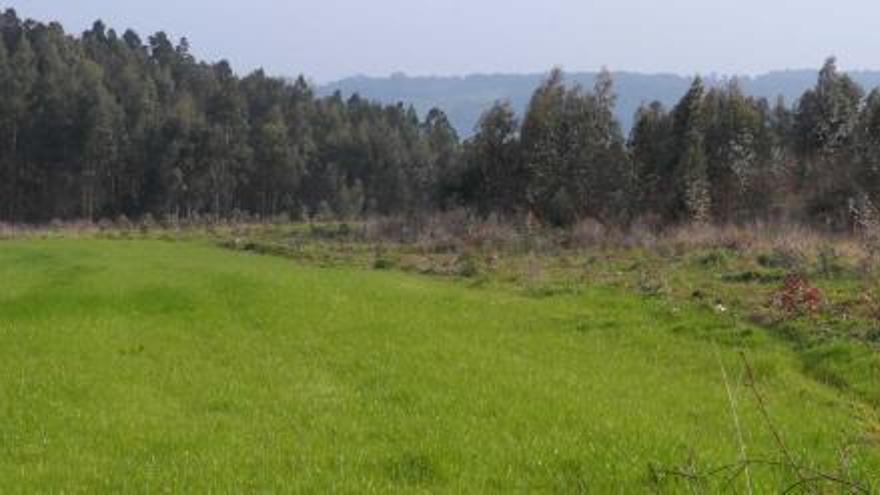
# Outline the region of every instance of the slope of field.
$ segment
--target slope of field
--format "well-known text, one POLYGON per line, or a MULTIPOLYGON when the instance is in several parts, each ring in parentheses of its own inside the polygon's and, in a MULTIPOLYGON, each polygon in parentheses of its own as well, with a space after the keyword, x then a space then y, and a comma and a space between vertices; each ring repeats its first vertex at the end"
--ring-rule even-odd
POLYGON ((789 351, 762 332, 719 314, 675 308, 658 301, 597 286, 576 295, 535 297, 392 272, 306 267, 278 258, 231 252, 199 244, 150 241, 36 240, 0 242, 0 492, 133 492, 340 491, 437 490, 459 492, 681 490, 685 479, 661 474, 663 470, 703 474, 746 457, 763 460, 730 482, 744 492, 748 478, 759 491, 781 490, 818 471, 868 483, 880 472, 878 453, 865 442, 867 409, 806 377, 789 351), (748 387, 740 350, 752 365, 756 386, 748 387), (789 457, 806 468, 800 471, 772 465, 789 457), (755 390, 765 399, 768 422, 757 403, 755 390), (772 428, 779 430, 785 449, 773 438, 772 428))

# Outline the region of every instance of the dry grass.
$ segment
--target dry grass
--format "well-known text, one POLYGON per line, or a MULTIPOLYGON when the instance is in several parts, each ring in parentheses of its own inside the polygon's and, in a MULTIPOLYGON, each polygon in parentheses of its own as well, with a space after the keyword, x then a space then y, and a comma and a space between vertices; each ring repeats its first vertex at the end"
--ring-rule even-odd
POLYGON ((635 224, 628 229, 610 228, 589 220, 576 224, 562 236, 555 234, 547 237, 553 239, 565 238, 565 247, 576 249, 639 249, 651 252, 670 252, 680 254, 702 250, 725 249, 745 254, 758 253, 779 253, 798 258, 816 258, 831 248, 841 257, 863 260, 873 256, 873 250, 862 233, 837 234, 822 232, 806 226, 793 224, 757 223, 746 225, 722 225, 692 224, 677 226, 659 230, 646 224, 635 224))
MULTIPOLYGON (((567 250, 603 250, 640 249, 648 252, 684 254, 698 250, 725 249, 747 254, 758 253, 774 253, 782 257, 794 259, 815 259, 830 252, 847 259, 856 260, 864 266, 874 266, 879 256, 880 223, 862 222, 854 232, 842 234, 824 232, 800 224, 758 222, 746 225, 717 225, 695 224, 661 228, 649 220, 635 222, 625 229, 586 219, 566 229, 532 226, 524 218, 479 218, 464 210, 426 215, 375 217, 348 224, 309 224, 311 233, 320 236, 330 231, 335 237, 363 243, 409 245, 426 254, 454 254, 477 253, 494 258, 503 253, 555 255, 567 250), (344 231, 336 232, 344 225, 344 231)), ((114 220, 86 221, 55 221, 42 225, 32 225, 0 223, 0 238, 43 237, 57 235, 84 237, 113 232, 197 232, 220 233, 226 231, 248 234, 279 226, 277 221, 220 221, 208 218, 194 218, 184 221, 155 220, 150 216, 136 220, 120 217, 114 220)), ((286 223, 292 227, 304 224, 286 223)))

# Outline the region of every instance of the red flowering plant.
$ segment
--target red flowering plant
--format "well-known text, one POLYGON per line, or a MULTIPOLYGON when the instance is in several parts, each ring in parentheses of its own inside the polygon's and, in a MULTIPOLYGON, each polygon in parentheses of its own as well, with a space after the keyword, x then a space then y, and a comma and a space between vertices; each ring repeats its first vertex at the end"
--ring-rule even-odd
POLYGON ((806 316, 815 316, 821 311, 824 302, 824 298, 820 289, 812 285, 806 276, 801 274, 794 274, 787 277, 783 286, 774 293, 772 302, 773 306, 780 310, 790 317, 806 316))

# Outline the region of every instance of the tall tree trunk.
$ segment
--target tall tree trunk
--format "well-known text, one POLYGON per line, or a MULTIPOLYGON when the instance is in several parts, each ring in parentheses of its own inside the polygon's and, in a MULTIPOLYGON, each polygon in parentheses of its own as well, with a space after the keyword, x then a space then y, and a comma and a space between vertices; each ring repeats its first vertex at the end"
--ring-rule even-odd
POLYGON ((17 220, 16 216, 16 205, 18 201, 19 193, 18 189, 19 175, 17 155, 18 131, 18 126, 14 123, 11 135, 10 168, 10 195, 8 207, 8 217, 10 222, 14 224, 17 220))

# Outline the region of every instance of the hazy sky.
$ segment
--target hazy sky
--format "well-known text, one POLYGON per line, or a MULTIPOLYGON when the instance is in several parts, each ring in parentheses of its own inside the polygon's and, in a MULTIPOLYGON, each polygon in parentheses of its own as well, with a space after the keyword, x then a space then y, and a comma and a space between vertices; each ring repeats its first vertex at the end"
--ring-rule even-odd
POLYGON ((0 3, 17 9, 22 16, 61 21, 69 31, 80 32, 98 17, 121 32, 130 26, 143 36, 162 28, 175 37, 188 36, 197 55, 212 60, 228 58, 240 73, 262 66, 275 75, 305 74, 320 82, 355 74, 384 75, 400 70, 410 74, 463 74, 475 72, 540 72, 556 65, 570 71, 596 69, 604 65, 613 70, 682 73, 758 73, 774 69, 818 67, 827 55, 836 54, 843 69, 880 68, 880 2, 874 0, 261 0, 19 0, 0 3))

